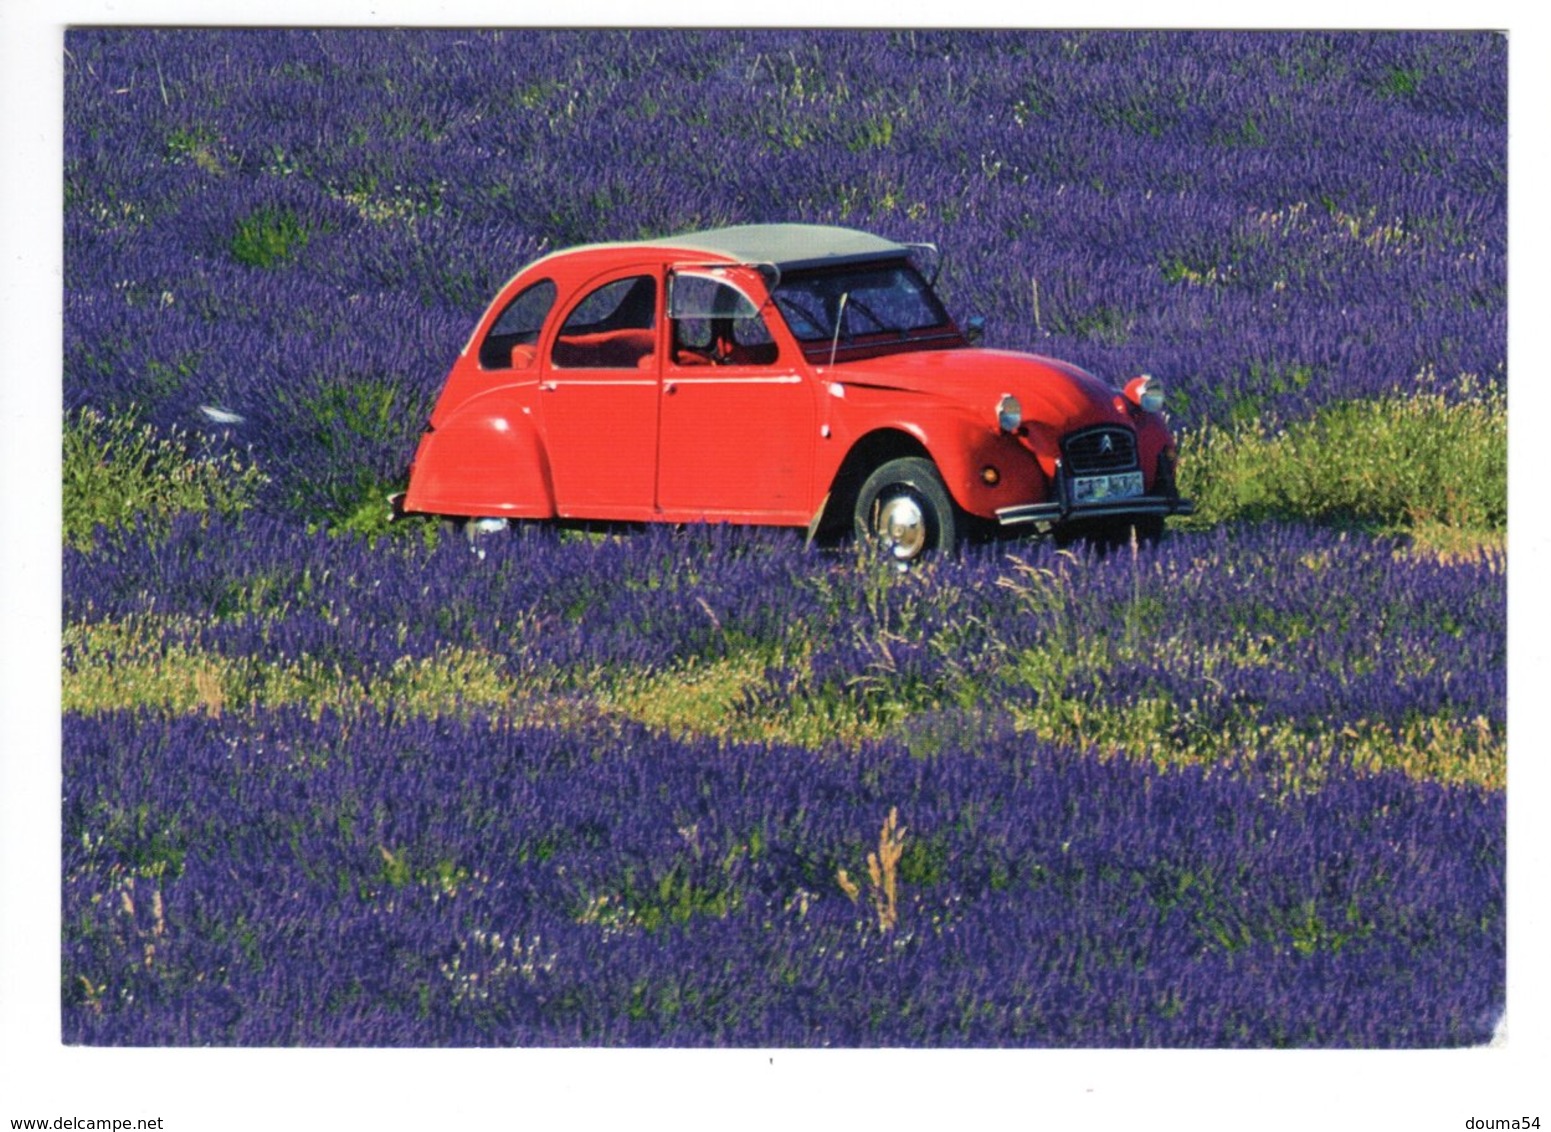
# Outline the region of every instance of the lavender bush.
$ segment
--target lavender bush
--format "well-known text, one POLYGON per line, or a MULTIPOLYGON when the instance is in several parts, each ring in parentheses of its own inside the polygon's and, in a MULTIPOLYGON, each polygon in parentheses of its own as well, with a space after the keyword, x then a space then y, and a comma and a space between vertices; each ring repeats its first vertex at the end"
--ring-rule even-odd
POLYGON ((73 29, 66 36, 64 347, 68 540, 64 550, 63 1028, 66 1041, 104 1044, 575 1045, 1444 1046, 1485 1041, 1504 1005, 1506 50, 1488 34, 678 31, 562 32, 73 29), (487 544, 375 536, 446 369, 490 295, 524 262, 559 245, 769 219, 848 224, 945 248, 943 287, 957 313, 985 313, 992 343, 1064 356, 1112 378, 1147 369, 1169 383, 1203 520, 1153 547, 1098 556, 1029 543, 988 544, 903 577, 787 532, 715 528, 579 534, 535 527, 487 544), (1403 534, 1426 522, 1460 528, 1458 554, 1426 553, 1403 534))
POLYGON ((364 1043, 1430 1045, 1481 1041, 1502 1001, 1502 572, 1406 556, 1396 543, 1276 527, 1176 538, 1146 557, 1084 558, 1035 546, 1014 557, 989 551, 913 576, 871 572, 768 531, 653 532, 589 543, 539 532, 476 556, 457 546, 369 545, 253 519, 239 527, 187 517, 167 537, 68 557, 66 688, 67 1032, 80 1041, 364 1043), (892 804, 906 823, 898 931, 884 931, 836 878, 862 875, 870 839, 892 804), (707 724, 692 709, 695 674, 723 664, 745 673, 707 724))
POLYGON ((232 726, 192 715, 161 722, 126 713, 67 722, 65 834, 66 1040, 150 1044, 425 1044, 1417 1046, 1479 1042, 1491 1031, 1503 976, 1502 795, 1439 787, 1392 774, 1340 780, 1309 796, 1279 801, 1258 774, 1220 775, 1099 762, 1012 737, 918 758, 889 743, 841 757, 787 746, 675 741, 630 725, 555 729, 364 716, 349 721, 280 709, 232 726), (835 880, 842 868, 859 869, 881 815, 904 798, 897 921, 885 930, 835 880))
MULTIPOLYGON (((650 530, 588 543, 541 530, 488 545, 481 559, 458 543, 365 545, 262 518, 236 523, 186 516, 166 537, 65 554, 66 706, 86 710, 155 702, 157 688, 186 697, 206 673, 222 706, 270 708, 296 702, 348 712, 352 701, 395 699, 415 711, 412 676, 455 656, 481 659, 469 697, 537 712, 585 707, 648 718, 651 698, 692 709, 693 680, 704 671, 731 673, 708 729, 734 738, 786 727, 794 739, 826 719, 854 738, 913 733, 925 713, 972 712, 1088 745, 1170 754, 1228 754, 1249 737, 1322 738, 1368 751, 1381 733, 1401 748, 1439 726, 1484 756, 1500 746, 1506 723, 1506 582, 1499 559, 1450 563, 1404 554, 1400 543, 1320 530, 1269 525, 1176 537, 1148 553, 1089 558, 1038 545, 986 547, 906 578, 861 568, 846 553, 803 552, 798 534, 728 529, 650 530)), ((1448 775, 1501 784, 1499 758, 1459 765, 1448 775)))

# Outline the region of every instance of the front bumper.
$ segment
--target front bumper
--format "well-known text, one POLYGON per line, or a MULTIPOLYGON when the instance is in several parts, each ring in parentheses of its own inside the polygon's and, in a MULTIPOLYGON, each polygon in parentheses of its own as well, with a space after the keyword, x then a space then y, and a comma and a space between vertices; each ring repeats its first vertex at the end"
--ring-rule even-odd
POLYGON ((996 510, 997 521, 1004 527, 1031 524, 1042 532, 1071 523, 1132 517, 1155 517, 1194 514, 1195 503, 1179 496, 1175 490, 1172 463, 1161 463, 1154 494, 1148 494, 1079 501, 1074 498, 1071 476, 1058 460, 1054 480, 1055 498, 1049 501, 1008 506, 996 510))
MULTIPOLYGON (((1050 477, 1051 497, 1044 501, 1010 505, 995 510, 997 522, 1005 528, 1032 524, 1042 535, 1059 527, 1137 518, 1157 518, 1195 513, 1195 502, 1181 497, 1177 489, 1174 448, 1170 443, 1157 455, 1151 493, 1093 497, 1095 487, 1114 488, 1114 479, 1136 477, 1136 487, 1143 486, 1140 463, 1112 467, 1092 466, 1091 458, 1107 450, 1086 454, 1090 463, 1078 473, 1060 456, 1054 462, 1054 474, 1050 477), (1088 491, 1078 492, 1078 481, 1107 477, 1108 484, 1088 483, 1088 491)), ((1113 434, 1117 430, 1097 428, 1070 434, 1062 447, 1082 440, 1089 433, 1113 434)))
POLYGON ((1193 514, 1196 508, 1192 501, 1176 497, 1144 495, 1074 505, 1064 500, 1011 506, 997 509, 997 521, 1003 526, 1034 524, 1045 530, 1071 522, 1127 517, 1184 515, 1193 514))

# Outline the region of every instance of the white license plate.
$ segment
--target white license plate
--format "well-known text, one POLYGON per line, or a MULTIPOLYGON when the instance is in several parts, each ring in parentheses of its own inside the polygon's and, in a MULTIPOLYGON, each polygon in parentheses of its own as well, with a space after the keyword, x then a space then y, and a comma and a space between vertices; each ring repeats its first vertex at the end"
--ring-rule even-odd
POLYGON ((1141 495, 1144 491, 1143 476, 1140 471, 1073 478, 1072 486, 1072 499, 1075 504, 1080 504, 1141 495))

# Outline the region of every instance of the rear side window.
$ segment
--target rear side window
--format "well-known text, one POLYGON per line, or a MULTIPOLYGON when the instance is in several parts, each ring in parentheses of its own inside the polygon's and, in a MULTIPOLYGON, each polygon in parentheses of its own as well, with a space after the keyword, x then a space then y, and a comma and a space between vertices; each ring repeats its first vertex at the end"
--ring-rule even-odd
POLYGON ((523 290, 509 303, 496 320, 479 349, 479 362, 483 369, 500 370, 512 368, 512 349, 519 345, 536 345, 544 323, 556 297, 556 284, 548 279, 544 279, 523 290))
POLYGON ((651 364, 655 341, 656 283, 652 276, 637 276, 610 282, 594 290, 569 313, 554 344, 551 363, 560 368, 632 368, 651 364))

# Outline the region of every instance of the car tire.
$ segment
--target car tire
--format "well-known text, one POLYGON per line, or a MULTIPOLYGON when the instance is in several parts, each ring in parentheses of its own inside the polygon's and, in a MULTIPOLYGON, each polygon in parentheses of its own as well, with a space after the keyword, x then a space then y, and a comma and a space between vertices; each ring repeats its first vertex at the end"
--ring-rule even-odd
POLYGON ((444 538, 455 543, 460 543, 481 559, 485 556, 485 547, 493 537, 509 537, 516 526, 508 519, 453 516, 442 517, 440 526, 444 538))
POLYGON ((933 462, 919 457, 904 457, 885 462, 867 477, 858 494, 854 512, 854 531, 861 544, 876 547, 887 560, 905 568, 931 555, 951 552, 957 541, 956 508, 933 462))

